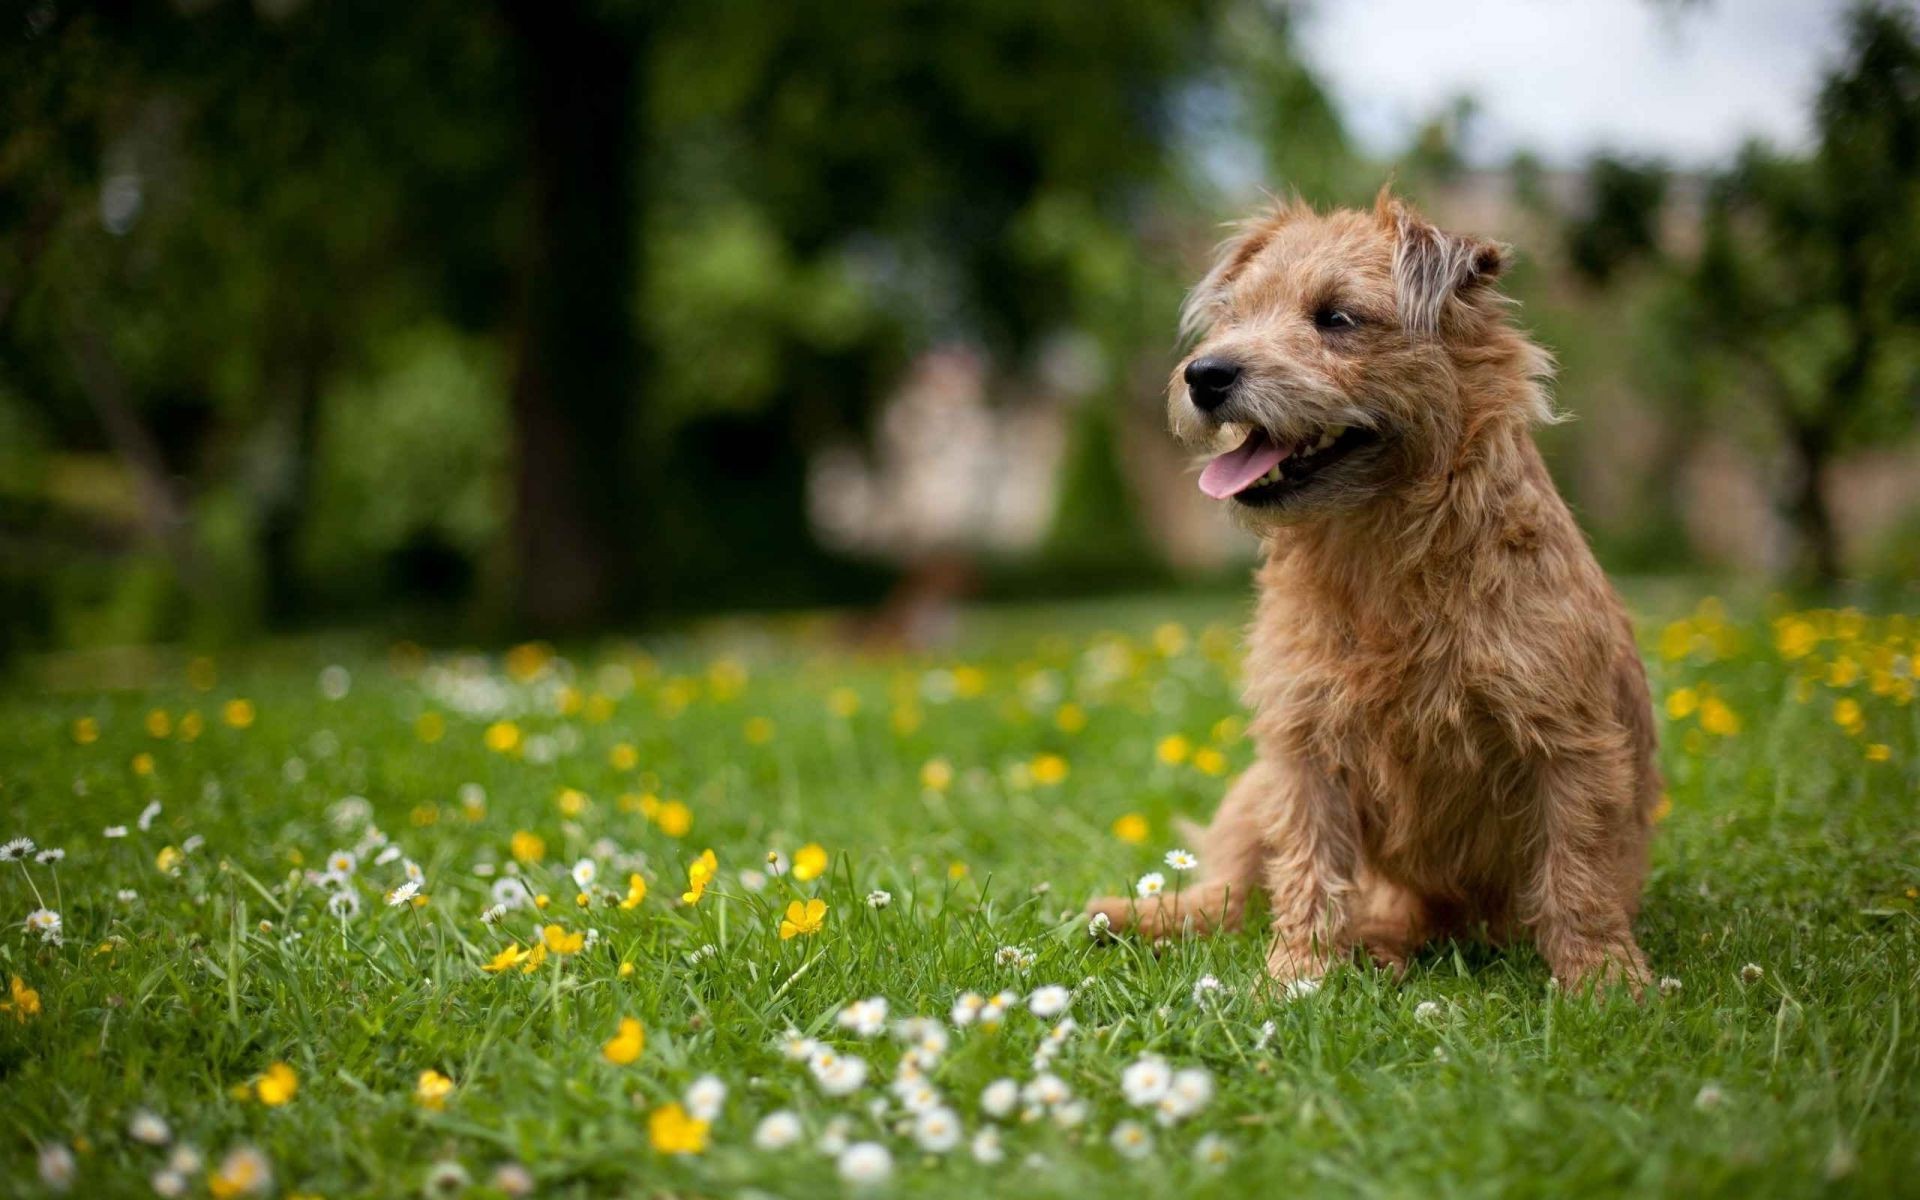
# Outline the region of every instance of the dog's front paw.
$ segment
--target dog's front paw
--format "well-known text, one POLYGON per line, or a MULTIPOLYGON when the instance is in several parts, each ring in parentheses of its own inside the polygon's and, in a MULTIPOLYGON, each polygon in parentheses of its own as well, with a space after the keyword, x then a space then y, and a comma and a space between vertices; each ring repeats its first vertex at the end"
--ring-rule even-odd
POLYGON ((1617 943, 1596 942, 1571 948, 1563 952, 1552 965, 1555 983, 1570 993, 1588 994, 1598 997, 1615 988, 1625 987, 1636 1001, 1643 1001, 1651 976, 1643 955, 1631 938, 1617 943))

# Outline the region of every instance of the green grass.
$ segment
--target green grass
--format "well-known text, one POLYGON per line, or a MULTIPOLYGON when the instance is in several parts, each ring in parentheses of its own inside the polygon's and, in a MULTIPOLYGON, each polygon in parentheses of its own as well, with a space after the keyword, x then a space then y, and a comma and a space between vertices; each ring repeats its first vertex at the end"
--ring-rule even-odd
MULTIPOLYGON (((823 623, 727 624, 676 640, 540 659, 439 655, 342 642, 285 645, 199 664, 163 653, 63 659, 0 696, 0 839, 22 834, 68 854, 30 879, 64 918, 65 944, 48 945, 19 924, 38 903, 21 866, 5 864, 0 970, 39 991, 43 1012, 23 1022, 0 1013, 0 1194, 38 1195, 41 1147, 74 1147, 77 1196, 147 1195, 168 1154, 128 1136, 129 1115, 146 1107, 215 1164, 236 1145, 259 1148, 282 1195, 416 1195, 437 1163, 459 1163, 484 1195, 500 1163, 523 1163, 545 1195, 823 1195, 842 1189, 818 1139, 834 1115, 893 1150, 895 1192, 919 1194, 1561 1196, 1587 1194, 1881 1195, 1920 1192, 1916 786, 1919 706, 1903 702, 1920 622, 1813 614, 1806 629, 1704 612, 1646 637, 1657 697, 1708 702, 1663 729, 1673 811, 1661 829, 1639 934, 1656 971, 1682 987, 1646 1003, 1556 995, 1534 953, 1438 945, 1401 981, 1354 968, 1293 1002, 1264 989, 1257 933, 1164 946, 1097 945, 1072 909, 1161 865, 1176 816, 1208 814, 1226 780, 1155 752, 1174 733, 1241 770, 1250 752, 1233 734, 1236 606, 1139 602, 1007 612, 970 622, 959 655, 935 660, 858 657, 834 646, 823 623), (926 1155, 869 1112, 901 1054, 890 1037, 859 1044, 832 1024, 844 1003, 880 994, 895 1014, 945 1016, 958 994, 1067 984, 1078 1025, 1051 1068, 1088 1106, 1082 1125, 1007 1122, 1003 1166, 926 1155), (492 879, 522 829, 545 839, 546 857, 526 874, 553 902, 539 920, 601 931, 597 945, 528 974, 479 970, 502 946, 538 937, 530 910, 483 926, 492 879), (1135 1162, 1111 1149, 1123 1068, 1144 1051, 1212 1071, 1217 1094, 1135 1162), (342 922, 302 874, 363 837, 363 822, 335 820, 350 795, 425 872, 426 908, 385 906, 402 864, 360 866, 360 915, 342 922), (704 1154, 668 1158, 650 1147, 648 1116, 709 1072, 730 1088, 704 1154), (828 1098, 779 1046, 790 1026, 865 1056, 873 1081, 853 1098, 828 1098), (622 893, 621 856, 642 856, 650 893, 639 907, 576 909, 566 867, 589 854, 622 893), (814 841, 832 854, 825 877, 748 890, 739 874, 814 841), (808 1136, 784 1152, 753 1149, 755 1122, 781 1107, 799 1114, 808 1136), (781 941, 776 924, 789 899, 818 895, 830 905, 821 933, 781 941), (633 809, 646 793, 688 805, 693 828, 678 840, 633 809), (696 906, 679 904, 689 859, 712 846, 721 873, 696 906), (292 1101, 268 1107, 245 1089, 277 1061, 299 1078, 292 1101), (600 1049, 627 1015, 647 1030, 639 1061, 618 1067, 600 1049), (456 1082, 443 1111, 415 1103, 416 1079, 431 1068, 456 1082), (1220 1174, 1196 1165, 1191 1148, 1212 1133, 1234 1153, 1220 1174), (163 806, 151 829, 107 840, 152 798, 163 806), (499 718, 517 727, 515 752, 489 750, 484 733, 499 718), (343 698, 323 695, 321 669, 337 662, 352 678, 343 698), (1147 819, 1144 844, 1114 836, 1126 813, 1147 819), (170 876, 155 857, 203 838, 170 876), (1031 951, 1027 970, 995 963, 1006 945, 1031 951), (254 706, 249 728, 222 719, 237 698, 254 706), (922 783, 929 760, 951 765, 944 789, 922 783), (1834 719, 1839 700, 1861 705, 1853 731, 1834 719), (1195 981, 1211 973, 1224 987, 1196 1004, 1195 981), (1084 729, 1060 728, 1065 703, 1084 711, 1084 729), (146 731, 153 709, 166 711, 168 737, 146 731)), ((958 1030, 932 1079, 972 1136, 981 1087, 1001 1075, 1027 1080, 1045 1024, 1020 1007, 997 1032, 958 1030)))

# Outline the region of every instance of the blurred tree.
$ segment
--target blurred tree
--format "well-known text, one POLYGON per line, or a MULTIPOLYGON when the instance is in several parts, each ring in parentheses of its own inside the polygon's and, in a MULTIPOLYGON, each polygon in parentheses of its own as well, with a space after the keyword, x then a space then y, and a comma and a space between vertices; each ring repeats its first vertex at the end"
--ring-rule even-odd
POLYGON ((1700 379, 1712 391, 1758 395, 1772 412, 1792 469, 1782 500, 1796 538, 1793 572, 1805 581, 1828 582, 1841 576, 1843 565, 1830 507, 1829 468, 1838 451, 1911 428, 1920 404, 1920 352, 1915 335, 1920 313, 1920 80, 1920 50, 1912 15, 1905 9, 1867 3, 1853 12, 1848 57, 1822 87, 1816 111, 1816 149, 1802 160, 1750 145, 1736 168, 1712 183, 1706 204, 1702 249, 1688 276, 1687 305, 1671 330, 1720 369, 1700 379))
POLYGON ((1604 154, 1594 158, 1587 167, 1587 210, 1570 222, 1565 236, 1568 260, 1576 274, 1594 284, 1606 284, 1621 267, 1632 260, 1657 258, 1660 253, 1660 222, 1666 197, 1667 179, 1666 168, 1655 162, 1636 162, 1604 154))

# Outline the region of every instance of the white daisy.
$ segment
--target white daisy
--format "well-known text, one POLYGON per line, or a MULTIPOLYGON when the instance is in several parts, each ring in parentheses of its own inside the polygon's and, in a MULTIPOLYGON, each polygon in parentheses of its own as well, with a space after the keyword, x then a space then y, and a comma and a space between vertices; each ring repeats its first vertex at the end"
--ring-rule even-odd
POLYGON ((570 873, 577 887, 583 891, 588 890, 592 885, 597 877, 597 865, 591 858, 582 858, 573 865, 570 873))
POLYGON ((37 1163, 40 1177, 43 1184, 52 1191, 65 1193, 71 1187, 76 1171, 75 1161, 71 1152, 65 1145, 58 1143, 48 1143, 39 1149, 37 1163))
POLYGON ((419 884, 410 880, 396 887, 387 897, 387 904, 391 907, 399 907, 407 904, 417 895, 420 889, 419 884))
POLYGON ((169 1125, 163 1118, 147 1109, 142 1108, 134 1110, 129 1119, 128 1133, 133 1139, 146 1145, 161 1146, 171 1141, 172 1134, 169 1125))
POLYGON ((355 917, 359 914, 361 905, 359 895, 351 890, 343 889, 333 893, 328 900, 327 906, 330 914, 336 918, 347 919, 355 917))
POLYGON ((830 1119, 825 1127, 816 1145, 823 1154, 836 1157, 846 1150, 848 1143, 848 1136, 852 1126, 851 1118, 841 1115, 830 1119))
POLYGON ((136 824, 140 831, 145 832, 150 830, 153 823, 162 812, 162 804, 157 800, 151 800, 143 809, 137 819, 136 824))
POLYGON ((876 910, 887 908, 891 904, 892 898, 890 892, 880 889, 876 889, 868 893, 866 901, 869 907, 876 910))
POLYGON ((1071 993, 1064 987, 1056 985, 1048 985, 1035 990, 1029 998, 1028 1004, 1031 1012, 1037 1017, 1048 1019, 1058 1016, 1068 1008, 1071 1002, 1071 993))
POLYGON ((830 1062, 823 1064, 817 1053, 813 1065, 813 1071, 817 1082, 823 1092, 833 1096, 846 1096, 858 1091, 866 1082, 868 1071, 867 1062, 856 1056, 832 1055, 830 1062))
POLYGON ((696 1119, 711 1123, 719 1118, 727 1093, 727 1086, 715 1076, 708 1074, 700 1077, 690 1084, 684 1096, 686 1111, 696 1119))
POLYGON ((803 1135, 803 1129, 799 1118, 789 1110, 779 1110, 764 1117, 756 1126, 753 1136, 754 1147, 764 1151, 776 1151, 786 1149, 797 1144, 803 1135))
POLYGON ((1134 1159, 1144 1158, 1152 1152, 1153 1142, 1151 1133, 1137 1121, 1126 1120, 1116 1124, 1109 1137, 1109 1141, 1115 1151, 1125 1158, 1134 1159))
POLYGON ((972 1024, 977 1020, 986 1001, 984 997, 974 992, 965 992, 957 998, 950 1012, 950 1020, 955 1027, 964 1028, 972 1024))
POLYGON ((972 1140, 970 1148, 971 1154, 976 1162, 986 1165, 999 1164, 1004 1158, 1000 1129, 990 1126, 979 1131, 972 1140))
POLYGON ((1443 1014, 1442 1005, 1436 1001, 1426 1000, 1417 1004, 1413 1014, 1416 1020, 1427 1023, 1431 1023, 1440 1019, 1443 1014))
POLYGON ((1194 869, 1197 865, 1197 857, 1185 849, 1175 849, 1167 852, 1164 858, 1165 865, 1176 872, 1184 872, 1194 869))
POLYGON ((1000 1078, 989 1084, 980 1094, 979 1105, 983 1113, 995 1119, 1002 1119, 1011 1113, 1019 1098, 1020 1088, 1014 1079, 1000 1078))
POLYGON ((1232 1154, 1230 1145, 1219 1134, 1209 1133, 1201 1137, 1196 1143, 1193 1150, 1195 1162, 1204 1168, 1215 1170, 1222 1168, 1230 1161, 1232 1154))
POLYGON ((103 831, 103 837, 110 839, 121 839, 127 836, 127 827, 123 825, 107 826, 103 831))
POLYGON ((181 848, 184 853, 190 854, 195 852, 205 844, 205 838, 199 834, 191 834, 181 842, 181 848))
POLYGON ((1209 974, 1202 976, 1195 982, 1192 993, 1193 1002, 1198 1004, 1221 990, 1222 986, 1217 977, 1209 974))
POLYGON ((495 904, 511 910, 532 906, 533 902, 532 895, 523 880, 514 876, 506 876, 495 881, 491 888, 491 895, 495 904))
POLYGON ((841 1028, 846 1029, 863 1038, 872 1038, 885 1030, 888 1008, 888 1003, 884 997, 871 997, 850 1003, 837 1014, 836 1022, 841 1028))
POLYGON ((949 1038, 945 1028, 934 1019, 925 1017, 915 1017, 894 1023, 894 1037, 909 1047, 909 1053, 916 1065, 930 1065, 946 1052, 949 1046, 949 1038))
POLYGON ((1172 1073, 1164 1060, 1155 1055, 1143 1055, 1123 1071, 1121 1079, 1122 1092, 1128 1103, 1136 1107, 1144 1107, 1157 1103, 1165 1094, 1172 1081, 1172 1073))
POLYGON ((0 846, 0 861, 9 862, 17 862, 22 861, 34 852, 35 844, 29 837, 17 837, 0 846))
POLYGON ((1136 884, 1136 895, 1142 898, 1148 898, 1160 895, 1165 889, 1165 880, 1163 875, 1157 872, 1153 872, 1142 875, 1136 884))
POLYGON ((505 906, 500 904, 495 904, 482 911, 479 918, 483 924, 490 926, 495 925, 505 917, 507 910, 505 906))
POLYGON ((120 889, 116 894, 116 899, 123 903, 132 903, 138 900, 138 892, 133 889, 120 889))
POLYGON ((423 868, 416 862, 407 858, 403 863, 403 874, 406 880, 423 884, 425 880, 423 868))
POLYGON ((44 941, 58 944, 62 938, 63 923, 61 915, 56 911, 44 908, 39 908, 32 911, 25 920, 25 927, 29 932, 38 933, 44 941))
POLYGON ((1290 1001, 1311 997, 1321 989, 1321 980, 1314 978, 1302 978, 1290 981, 1283 990, 1283 998, 1290 1001))
POLYGON ((166 1200, 177 1200, 187 1194, 189 1183, 187 1177, 169 1168, 163 1168, 152 1173, 149 1178, 149 1183, 155 1194, 166 1200))
POLYGON ((868 1141, 851 1144, 838 1156, 837 1173, 843 1181, 856 1186, 877 1185, 887 1180, 892 1173, 893 1165, 891 1154, 883 1144, 868 1141))
POLYGON ((1720 1107, 1725 1099, 1723 1091, 1717 1083, 1709 1082, 1701 1087, 1694 1100, 1694 1105, 1697 1110, 1708 1111, 1720 1107))
POLYGON ((66 852, 59 848, 48 848, 38 851, 35 857, 36 862, 43 865, 49 865, 57 863, 64 859, 66 852))
POLYGON ((1057 1076, 1049 1073, 1043 1073, 1035 1076, 1021 1091, 1021 1097, 1026 1103, 1046 1107, 1055 1107, 1067 1103, 1072 1097, 1071 1088, 1057 1076))
POLYGON ((1174 1074, 1165 1092, 1156 1104, 1156 1118, 1164 1125, 1172 1125, 1195 1114, 1211 1100, 1213 1093, 1213 1082, 1210 1074, 1202 1068, 1186 1068, 1174 1074))
POLYGON ((358 857, 352 850, 338 849, 327 855, 326 868, 330 872, 343 877, 352 875, 358 867, 358 857))
POLYGON ((960 1121, 950 1108, 936 1106, 920 1112, 913 1126, 913 1138, 920 1148, 931 1153, 945 1153, 955 1148, 960 1142, 963 1132, 960 1121))
POLYGON ((1084 1123, 1090 1111, 1089 1103, 1083 1099, 1074 1099, 1053 1107, 1053 1118, 1056 1125, 1064 1129, 1076 1128, 1084 1123))
POLYGON ((424 1194, 429 1197, 456 1196, 466 1191, 472 1185, 469 1173, 457 1162, 449 1160, 437 1163, 430 1168, 423 1183, 424 1194))
POLYGON ((782 1038, 782 1049, 785 1056, 789 1061, 807 1061, 813 1058, 819 1048, 818 1044, 814 1039, 803 1036, 790 1028, 782 1038))

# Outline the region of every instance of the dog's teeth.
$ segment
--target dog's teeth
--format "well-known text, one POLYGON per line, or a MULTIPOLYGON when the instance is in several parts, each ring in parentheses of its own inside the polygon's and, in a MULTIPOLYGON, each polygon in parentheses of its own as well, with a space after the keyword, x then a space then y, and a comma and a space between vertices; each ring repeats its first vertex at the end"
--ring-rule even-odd
POLYGON ((1324 450, 1332 444, 1336 436, 1335 432, 1329 431, 1322 434, 1313 448, 1314 452, 1324 450))

